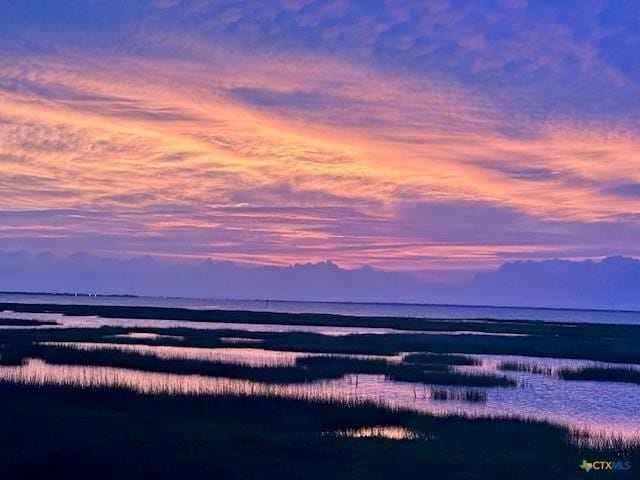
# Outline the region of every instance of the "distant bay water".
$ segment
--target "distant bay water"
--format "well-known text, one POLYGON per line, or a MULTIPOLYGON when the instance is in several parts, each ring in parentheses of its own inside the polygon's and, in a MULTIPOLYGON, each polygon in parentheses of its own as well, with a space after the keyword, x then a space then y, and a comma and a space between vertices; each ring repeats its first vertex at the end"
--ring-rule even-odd
POLYGON ((532 320, 562 322, 606 323, 617 324, 633 324, 640 325, 640 312, 632 311, 600 310, 480 306, 385 303, 308 302, 304 301, 209 299, 172 298, 125 296, 100 296, 16 293, 0 293, 0 302, 106 305, 172 307, 179 308, 261 311, 292 313, 317 313, 364 316, 412 318, 470 319, 519 320, 532 320))

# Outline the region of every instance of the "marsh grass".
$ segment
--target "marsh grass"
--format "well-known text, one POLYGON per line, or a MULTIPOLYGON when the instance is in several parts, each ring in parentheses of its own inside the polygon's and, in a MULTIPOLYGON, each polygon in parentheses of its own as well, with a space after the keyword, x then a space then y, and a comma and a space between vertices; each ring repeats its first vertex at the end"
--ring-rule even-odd
POLYGON ((498 364, 497 369, 501 371, 506 371, 521 372, 533 374, 537 374, 550 376, 553 375, 554 369, 551 367, 537 365, 532 363, 520 362, 508 362, 502 362, 498 364))
POLYGON ((473 374, 457 372, 452 372, 434 371, 417 368, 401 368, 388 373, 386 377, 393 381, 420 383, 434 385, 450 385, 480 387, 513 387, 517 386, 517 382, 505 376, 486 374, 473 374))
MULTIPOLYGON (((135 377, 128 383, 105 385, 113 380, 113 370, 87 383, 72 375, 53 386, 52 378, 19 376, 0 380, 0 462, 3 478, 51 478, 53 472, 62 478, 102 479, 127 478, 162 480, 188 475, 191 480, 203 478, 407 479, 431 477, 458 480, 473 478, 509 479, 576 478, 581 459, 617 455, 640 465, 640 444, 617 437, 575 435, 566 429, 539 421, 498 417, 471 418, 460 415, 432 416, 329 394, 319 399, 305 383, 313 379, 340 378, 347 373, 381 374, 390 379, 431 385, 472 386, 512 386, 513 381, 506 376, 469 374, 456 371, 454 362, 390 362, 385 358, 361 359, 347 355, 444 354, 448 355, 485 354, 589 359, 625 363, 640 362, 639 326, 544 324, 537 322, 509 322, 367 318, 313 315, 262 314, 247 312, 197 312, 181 309, 40 305, 0 307, 20 311, 50 311, 74 315, 229 322, 382 327, 417 331, 410 333, 334 337, 310 333, 250 332, 236 329, 204 330, 185 328, 82 328, 0 329, 0 364, 17 365, 34 356, 68 369, 114 367, 114 371, 147 375, 171 371, 180 383, 194 373, 221 387, 213 393, 196 387, 187 394, 171 382, 141 393, 135 377), (142 338, 118 337, 118 343, 213 348, 229 345, 224 338, 260 343, 261 348, 278 351, 300 351, 326 355, 300 358, 294 366, 258 367, 189 359, 166 359, 125 352, 75 351, 37 344, 43 342, 113 342, 113 334, 146 333, 142 338), (322 432, 355 431, 387 427, 407 429, 433 441, 397 441, 377 436, 326 436, 322 432), (526 334, 515 337, 484 335, 448 335, 459 331, 526 334), (422 330, 441 331, 444 335, 423 335, 422 330)), ((447 388, 423 387, 433 397, 452 397, 447 388)), ((600 377, 634 378, 632 373, 599 373, 600 377)), ((580 375, 597 375, 583 370, 580 375)))
POLYGON ((0 318, 0 327, 4 327, 8 326, 13 327, 29 327, 46 326, 57 325, 58 323, 54 321, 50 320, 21 319, 0 318))
POLYGON ((0 345, 0 365, 7 366, 15 366, 24 364, 26 360, 26 353, 25 349, 21 348, 16 348, 11 345, 0 345))
POLYGON ((434 400, 445 401, 460 401, 478 403, 483 403, 487 401, 487 394, 486 390, 472 389, 450 389, 436 388, 432 387, 430 390, 430 398, 434 400))
POLYGON ((99 387, 80 389, 66 385, 20 385, 0 380, 0 408, 3 413, 3 427, 0 431, 0 460, 4 478, 51 478, 51 472, 68 479, 85 479, 89 471, 93 479, 131 478, 160 480, 178 478, 186 473, 194 480, 215 478, 236 479, 260 478, 323 479, 422 479, 427 471, 430 477, 457 480, 473 478, 512 479, 532 480, 542 478, 575 478, 580 459, 620 454, 635 464, 640 460, 640 450, 635 443, 609 442, 577 445, 569 441, 570 433, 567 429, 537 421, 500 418, 470 418, 458 415, 434 416, 384 407, 367 402, 299 399, 270 396, 142 394, 125 389, 99 387), (413 432, 417 438, 400 441, 375 434, 390 429, 413 432), (358 436, 326 435, 326 432, 366 432, 358 436))
POLYGON ((323 380, 339 379, 350 374, 360 374, 383 375, 390 380, 426 384, 490 387, 507 387, 517 385, 514 381, 502 376, 464 373, 439 369, 431 370, 420 365, 391 362, 385 359, 367 358, 357 358, 346 356, 305 356, 298 358, 293 366, 253 366, 221 361, 180 358, 161 358, 151 354, 120 350, 111 348, 79 349, 71 346, 49 345, 38 344, 31 346, 30 350, 21 355, 38 358, 55 365, 98 366, 164 373, 200 375, 215 377, 249 380, 257 382, 278 384, 301 383, 323 380))
POLYGON ((469 366, 474 366, 481 365, 482 362, 478 359, 465 355, 452 354, 434 353, 412 353, 404 355, 403 360, 406 363, 413 363, 427 365, 446 365, 469 366))
POLYGON ((198 322, 272 324, 291 325, 386 328, 402 330, 440 332, 460 332, 473 331, 483 333, 494 333, 558 337, 577 337, 599 339, 640 339, 640 327, 632 325, 619 325, 588 323, 550 322, 523 320, 499 320, 484 318, 458 319, 399 318, 389 317, 366 317, 329 314, 291 313, 210 310, 159 307, 131 306, 40 304, 26 304, 5 302, 0 304, 0 309, 17 312, 40 313, 58 313, 70 316, 90 316, 95 315, 107 318, 120 318, 166 320, 177 320, 198 322))
POLYGON ((149 372, 169 373, 187 375, 200 375, 214 377, 250 380, 263 383, 302 383, 318 379, 332 379, 341 378, 341 374, 337 372, 325 371, 320 374, 294 366, 245 365, 226 361, 222 361, 180 358, 162 358, 148 353, 139 353, 108 348, 102 349, 80 349, 72 347, 48 345, 38 345, 33 347, 30 355, 55 365, 97 366, 127 369, 149 372))
POLYGON ((457 372, 447 368, 441 368, 443 364, 437 364, 435 369, 429 364, 423 365, 419 364, 390 362, 382 359, 361 359, 342 356, 310 356, 299 358, 295 364, 317 371, 337 372, 341 371, 345 374, 383 374, 388 380, 425 384, 489 387, 511 387, 516 386, 516 382, 504 376, 489 374, 474 374, 457 372))
MULTIPOLYGON (((23 330, 0 329, 0 343, 75 342, 114 342, 113 335, 124 335, 132 333, 156 334, 166 336, 153 339, 117 338, 118 343, 211 348, 234 345, 226 342, 224 338, 242 338, 249 342, 259 341, 261 348, 268 350, 301 351, 312 353, 376 355, 396 355, 403 352, 471 355, 475 354, 508 355, 594 360, 615 363, 640 363, 640 351, 637 347, 640 336, 640 326, 596 325, 540 325, 535 322, 518 322, 508 328, 535 329, 538 333, 525 336, 505 336, 462 334, 446 334, 447 325, 452 328, 474 329, 473 322, 438 320, 444 334, 428 335, 420 333, 366 334, 355 334, 336 336, 299 332, 252 332, 233 328, 214 330, 183 328, 135 328, 113 327, 89 328, 46 328, 23 330), (562 335, 556 330, 571 331, 570 335, 562 335), (182 341, 165 337, 183 337, 182 341)), ((87 307, 75 311, 79 314, 117 313, 123 316, 128 314, 128 309, 118 309, 102 312, 102 307, 87 307)), ((216 318, 228 313, 231 319, 243 320, 254 319, 262 323, 271 316, 243 317, 237 312, 216 312, 216 318)), ((336 321, 367 325, 367 321, 358 317, 337 317, 336 321)), ((279 321, 302 322, 314 322, 302 316, 275 318, 279 321)), ((193 314, 200 319, 202 312, 182 312, 183 317, 193 314)), ((146 310, 134 310, 131 315, 145 315, 146 310)), ((165 310, 161 309, 150 314, 159 315, 165 310)), ((393 320, 402 323, 402 319, 393 320)))
POLYGON ((433 437, 423 435, 406 428, 398 426, 388 426, 368 426, 335 431, 333 432, 326 432, 326 435, 332 435, 340 437, 361 438, 376 438, 396 440, 400 441, 405 440, 432 440, 433 437))
POLYGON ((630 439, 622 437, 622 436, 604 432, 598 433, 594 433, 579 429, 569 428, 567 439, 568 443, 582 448, 592 449, 601 452, 608 452, 623 458, 640 454, 640 438, 630 439))
POLYGON ((629 367, 583 367, 581 368, 561 368, 556 373, 558 377, 564 380, 591 381, 612 382, 634 383, 640 385, 640 369, 629 367))

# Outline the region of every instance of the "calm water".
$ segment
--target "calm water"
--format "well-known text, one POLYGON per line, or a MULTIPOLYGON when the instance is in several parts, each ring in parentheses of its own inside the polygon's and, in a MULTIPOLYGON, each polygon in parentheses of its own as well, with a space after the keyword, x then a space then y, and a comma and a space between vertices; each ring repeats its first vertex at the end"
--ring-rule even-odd
MULTIPOLYGON (((61 328, 97 328, 105 326, 131 328, 186 328, 208 330, 237 330, 241 331, 281 333, 288 332, 303 332, 316 333, 331 336, 340 336, 354 334, 396 334, 407 333, 414 334, 418 332, 398 329, 367 327, 354 327, 268 324, 252 324, 233 322, 195 322, 175 320, 134 319, 128 318, 105 318, 97 316, 67 316, 56 313, 36 313, 5 311, 0 311, 0 319, 27 319, 56 322, 56 325, 26 326, 5 326, 1 328, 14 329, 36 328, 40 329, 61 328)), ((427 335, 470 335, 515 336, 526 336, 526 334, 504 333, 491 333, 466 330, 459 331, 420 331, 419 333, 427 335)), ((143 334, 149 338, 149 334, 143 334)))
MULTIPOLYGON (((615 435, 633 439, 640 437, 640 386, 620 383, 563 381, 551 376, 514 372, 505 373, 521 385, 517 388, 488 388, 486 402, 442 401, 433 399, 429 386, 387 380, 381 375, 348 375, 339 380, 322 381, 290 385, 271 385, 251 381, 188 375, 146 372, 121 368, 51 365, 37 359, 30 359, 26 365, 0 367, 0 379, 39 384, 71 384, 79 386, 119 386, 143 392, 161 393, 220 394, 257 395, 264 394, 310 399, 363 400, 435 414, 463 413, 472 416, 505 416, 525 417, 548 421, 597 434, 615 435)), ((484 363, 476 367, 464 367, 466 371, 494 371, 498 361, 509 360, 527 361, 556 368, 562 366, 580 366, 597 362, 477 355, 484 363)), ((245 350, 233 354, 232 361, 250 364, 289 364, 301 354, 294 352, 270 352, 245 350)), ((224 359, 227 355, 225 349, 210 349, 209 358, 224 359)), ((158 348, 157 356, 174 356, 165 347, 144 347, 140 351, 158 348)))
MULTIPOLYGON (((220 322, 197 322, 174 320, 135 319, 125 318, 105 318, 97 316, 67 316, 56 313, 37 313, 0 311, 0 319, 29 319, 47 321, 54 321, 58 325, 44 325, 35 327, 13 326, 3 327, 20 329, 29 328, 97 328, 105 326, 132 328, 186 328, 208 330, 240 330, 254 332, 272 332, 276 333, 291 332, 306 332, 334 336, 357 334, 415 333, 402 330, 370 327, 309 326, 303 325, 255 324, 220 322)), ((447 332, 424 332, 426 333, 441 334, 447 332)), ((466 332, 448 332, 452 334, 462 334, 466 332)), ((481 332, 467 332, 465 333, 481 334, 481 332)))
POLYGON ((509 320, 514 319, 568 322, 635 324, 640 325, 640 312, 592 310, 553 309, 471 306, 364 303, 300 302, 253 300, 220 300, 173 298, 131 297, 108 297, 18 294, 0 294, 0 302, 109 305, 175 307, 206 309, 265 311, 292 313, 324 313, 363 316, 464 319, 475 318, 489 318, 499 320, 509 320))
MULTIPOLYGON (((20 382, 51 383, 71 383, 79 386, 100 385, 122 386, 143 392, 259 394, 347 400, 367 400, 436 414, 463 413, 474 416, 504 416, 531 417, 597 433, 610 433, 627 437, 640 438, 640 385, 609 382, 563 381, 554 376, 520 372, 497 372, 499 362, 510 361, 534 364, 554 371, 561 367, 604 366, 608 364, 590 361, 489 355, 472 355, 482 361, 480 366, 458 368, 471 373, 500 373, 516 380, 520 387, 479 389, 487 394, 485 402, 445 401, 433 399, 430 386, 386 380, 383 375, 349 375, 339 380, 323 381, 294 385, 269 385, 248 381, 190 375, 157 373, 115 368, 80 366, 50 365, 38 359, 30 359, 26 365, 0 367, 0 378, 20 382)), ((11 302, 139 305, 293 312, 309 312, 402 317, 523 319, 558 321, 640 324, 640 313, 592 311, 412 305, 353 304, 293 302, 223 301, 143 298, 12 295, 0 295, 0 301, 11 302)), ((224 340, 229 348, 196 348, 119 344, 120 336, 111 336, 108 344, 65 344, 80 349, 112 348, 165 358, 189 358, 259 366, 282 366, 294 364, 306 352, 278 352, 261 349, 260 340, 242 338, 241 334, 232 331, 224 340)), ((181 327, 213 329, 283 332, 294 330, 334 335, 361 333, 392 333, 400 330, 361 328, 260 325, 127 319, 106 319, 94 316, 68 317, 57 314, 39 314, 0 312, 0 317, 54 320, 62 327, 94 327, 103 325, 162 328, 181 327)), ((139 332, 127 335, 127 340, 149 340, 153 334, 139 332)), ((362 435, 383 435, 379 432, 366 432, 362 435)), ((400 362, 401 356, 388 358, 400 362)))

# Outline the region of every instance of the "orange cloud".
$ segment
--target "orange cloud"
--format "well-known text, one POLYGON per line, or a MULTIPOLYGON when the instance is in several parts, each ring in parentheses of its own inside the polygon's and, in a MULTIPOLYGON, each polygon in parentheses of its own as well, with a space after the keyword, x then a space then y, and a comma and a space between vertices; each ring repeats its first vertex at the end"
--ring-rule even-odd
MULTIPOLYGON (((640 198, 616 195, 604 186, 640 181, 638 137, 593 126, 581 129, 570 122, 529 125, 526 136, 501 133, 509 120, 490 98, 456 85, 410 78, 399 79, 332 60, 228 56, 217 52, 209 68, 198 62, 107 59, 108 68, 75 59, 34 59, 2 65, 0 80, 0 164, 4 173, 2 211, 61 210, 100 212, 95 221, 77 218, 72 222, 37 226, 60 236, 59 249, 82 249, 82 234, 100 235, 107 225, 122 241, 113 245, 113 251, 183 256, 213 256, 217 258, 275 264, 331 258, 346 266, 369 264, 392 269, 488 267, 511 255, 566 252, 566 235, 555 244, 552 239, 566 225, 614 221, 637 213, 640 198), (437 231, 450 229, 456 218, 437 218, 419 233, 398 227, 398 210, 407 203, 483 202, 509 212, 510 228, 542 228, 551 235, 544 243, 503 241, 479 242, 472 237, 438 239, 437 231)), ((27 219, 16 228, 29 229, 27 219)), ((107 242, 97 250, 110 251, 107 242)), ((491 223, 476 228, 492 230, 491 223)))

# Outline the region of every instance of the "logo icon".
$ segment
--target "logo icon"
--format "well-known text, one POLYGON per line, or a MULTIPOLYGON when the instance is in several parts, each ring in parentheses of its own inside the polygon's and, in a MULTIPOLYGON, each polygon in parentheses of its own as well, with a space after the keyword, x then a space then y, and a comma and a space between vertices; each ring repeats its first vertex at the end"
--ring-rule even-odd
POLYGON ((585 460, 583 460, 579 467, 580 468, 587 472, 588 472, 593 468, 593 464, 592 462, 588 462, 585 460))

